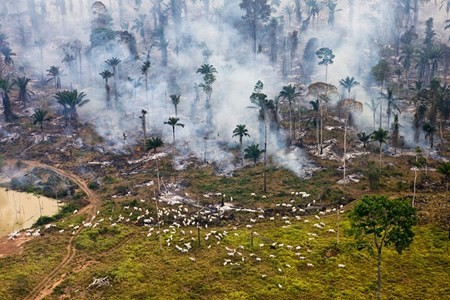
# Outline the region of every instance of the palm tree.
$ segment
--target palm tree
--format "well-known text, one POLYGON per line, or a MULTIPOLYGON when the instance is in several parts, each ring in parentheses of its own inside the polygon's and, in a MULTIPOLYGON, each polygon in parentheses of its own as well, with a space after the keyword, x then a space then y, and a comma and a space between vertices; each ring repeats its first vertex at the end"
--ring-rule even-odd
POLYGON ((249 134, 245 124, 238 124, 234 130, 233 129, 233 133, 232 137, 234 137, 238 136, 239 138, 240 148, 242 149, 242 142, 244 136, 250 137, 250 134, 249 134))
POLYGON ((380 166, 380 170, 381 172, 382 162, 382 144, 385 143, 386 143, 388 137, 388 133, 387 131, 382 129, 383 128, 379 128, 379 129, 373 132, 372 135, 372 140, 375 141, 379 142, 379 150, 380 166))
POLYGON ((433 148, 434 144, 434 134, 436 131, 436 127, 432 125, 433 124, 426 122, 428 123, 423 124, 423 126, 422 128, 425 133, 425 138, 429 140, 430 144, 430 147, 433 148))
POLYGON ((358 81, 356 81, 354 77, 351 77, 351 79, 348 75, 345 79, 341 79, 339 82, 339 84, 345 88, 347 90, 348 94, 348 98, 351 98, 350 93, 351 95, 351 89, 356 86, 360 84, 358 81))
POLYGON ((148 102, 148 74, 151 64, 152 63, 148 60, 146 60, 143 64, 140 69, 143 76, 144 74, 145 78, 145 82, 146 98, 146 102, 148 102))
POLYGON ((214 74, 214 73, 218 73, 216 69, 213 65, 209 64, 204 64, 195 72, 203 75, 204 84, 202 82, 199 86, 203 88, 203 90, 207 96, 207 105, 209 105, 209 101, 211 100, 212 88, 212 84, 215 82, 216 78, 214 74))
POLYGON ((89 99, 85 99, 86 95, 84 92, 79 92, 75 89, 76 90, 67 90, 59 91, 54 95, 59 105, 63 106, 63 113, 67 125, 70 119, 75 123, 78 119, 77 108, 82 106, 89 102, 89 99))
MULTIPOLYGON (((376 114, 378 107, 380 103, 380 101, 378 102, 376 102, 374 98, 371 98, 371 102, 369 103, 365 102, 365 103, 369 108, 372 112, 373 120, 373 126, 375 132, 376 124, 376 114)), ((381 124, 380 125, 381 127, 381 124)))
MULTIPOLYGON (((388 129, 390 126, 390 119, 392 114, 392 110, 395 110, 399 112, 400 114, 400 110, 399 107, 396 102, 396 101, 400 99, 395 97, 394 98, 393 89, 389 88, 387 89, 387 93, 380 93, 383 99, 385 99, 387 102, 387 118, 388 122, 387 127, 388 129)), ((382 113, 380 110, 380 114, 382 113)), ((381 122, 380 125, 381 127, 381 122)))
POLYGON ((46 41, 41 38, 35 41, 35 45, 39 48, 40 52, 41 70, 41 77, 43 77, 43 60, 44 62, 43 55, 43 49, 46 43, 46 41))
POLYGON ((2 99, 4 111, 5 120, 6 122, 10 122, 17 117, 13 114, 11 106, 11 102, 9 97, 9 93, 11 88, 11 84, 9 80, 9 79, 0 77, 0 94, 2 95, 2 99))
POLYGON ((254 163, 255 166, 261 154, 265 152, 264 150, 259 149, 259 144, 253 144, 244 149, 244 154, 245 152, 244 158, 249 159, 251 159, 254 163))
POLYGON ((293 118, 293 110, 292 106, 295 99, 295 98, 300 96, 301 94, 300 92, 296 92, 296 87, 291 84, 287 86, 283 86, 283 89, 280 91, 279 96, 281 98, 288 101, 289 107, 289 139, 291 143, 295 140, 295 133, 293 129, 294 127, 295 129, 295 118, 293 118))
POLYGON ((40 126, 41 132, 43 132, 43 122, 48 121, 50 121, 50 117, 47 116, 48 112, 48 111, 38 108, 38 110, 37 108, 32 116, 34 125, 39 124, 40 126))
POLYGON ((51 67, 47 70, 47 76, 51 77, 48 81, 54 80, 55 84, 55 90, 57 91, 61 89, 61 82, 60 78, 62 74, 62 71, 60 71, 60 68, 56 66, 49 66, 51 67))
POLYGON ((179 119, 180 118, 174 117, 169 117, 168 121, 165 121, 164 124, 170 125, 172 127, 173 137, 173 142, 175 145, 175 127, 178 126, 184 128, 185 125, 181 123, 178 123, 179 119))
POLYGON ((401 56, 400 55, 399 60, 402 64, 402 65, 405 70, 405 77, 408 83, 408 78, 409 70, 411 67, 414 56, 414 47, 409 45, 407 45, 402 49, 401 56))
POLYGON ((372 134, 366 134, 366 132, 359 132, 361 133, 357 133, 357 138, 358 136, 359 141, 363 143, 363 147, 364 151, 366 149, 366 145, 371 141, 372 134))
POLYGON ((13 50, 8 46, 7 46, 3 45, 5 46, 0 47, 0 52, 4 57, 4 63, 7 65, 14 65, 14 60, 13 62, 12 56, 13 56, 17 55, 11 51, 13 50))
POLYGON ((283 15, 286 15, 288 20, 288 26, 291 26, 292 16, 294 15, 295 11, 295 6, 293 5, 286 5, 282 10, 283 15))
POLYGON ((28 89, 28 85, 31 80, 31 79, 24 76, 22 77, 18 77, 15 79, 13 79, 11 87, 16 86, 18 86, 17 87, 19 91, 19 100, 24 104, 22 105, 26 106, 27 99, 29 99, 34 93, 30 90, 28 89))
POLYGON ((179 95, 173 94, 169 96, 173 105, 174 105, 175 111, 175 115, 177 118, 177 109, 180 102, 180 98, 181 96, 179 95))
POLYGON ((132 21, 135 22, 131 28, 131 30, 137 31, 135 32, 140 34, 139 35, 142 37, 144 44, 146 44, 145 33, 145 20, 147 16, 148 15, 142 14, 140 14, 139 17, 132 21))
POLYGON ((105 70, 102 72, 98 74, 102 76, 101 77, 105 80, 106 100, 107 106, 109 109, 111 106, 110 91, 110 87, 108 83, 108 79, 113 76, 113 72, 112 74, 109 70, 105 70))
POLYGON ((115 99, 116 103, 118 102, 117 83, 118 79, 118 75, 117 68, 121 61, 121 60, 115 57, 113 57, 111 58, 106 60, 105 63, 111 67, 112 67, 114 76, 114 83, 115 99))
POLYGON ((158 148, 163 146, 164 144, 162 138, 158 137, 153 137, 151 138, 146 140, 146 151, 154 150, 153 151, 155 154, 158 148))

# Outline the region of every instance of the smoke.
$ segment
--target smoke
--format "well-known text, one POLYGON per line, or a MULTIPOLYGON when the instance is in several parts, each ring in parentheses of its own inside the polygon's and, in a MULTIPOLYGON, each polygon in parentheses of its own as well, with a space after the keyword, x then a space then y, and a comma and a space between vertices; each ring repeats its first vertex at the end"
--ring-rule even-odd
MULTIPOLYGON (((163 123, 176 114, 170 99, 170 94, 181 94, 181 101, 178 107, 178 117, 185 127, 176 127, 176 147, 181 158, 191 155, 216 165, 225 173, 237 167, 236 159, 228 149, 237 147, 239 141, 231 136, 236 124, 246 124, 251 138, 244 138, 244 147, 257 142, 261 149, 264 141, 258 118, 258 110, 250 108, 251 104, 249 98, 257 81, 261 80, 264 84, 264 91, 272 100, 289 81, 305 81, 298 73, 283 80, 279 66, 273 67, 266 53, 252 55, 248 36, 238 30, 242 12, 239 8, 240 0, 224 1, 211 1, 208 16, 203 15, 203 1, 188 2, 187 20, 178 26, 173 18, 169 18, 165 36, 167 42, 168 66, 162 66, 164 51, 160 42, 148 28, 145 33, 145 43, 137 31, 131 29, 140 14, 146 14, 145 26, 152 27, 154 22, 153 1, 143 1, 142 6, 136 9, 134 1, 123 1, 125 5, 120 13, 118 1, 103 1, 112 16, 116 38, 104 48, 94 48, 89 54, 92 59, 87 59, 86 50, 90 44, 91 22, 93 18, 90 7, 93 1, 73 1, 73 8, 66 7, 67 15, 63 15, 61 8, 54 5, 46 5, 47 18, 36 21, 37 27, 29 29, 24 36, 32 36, 25 47, 20 46, 20 34, 18 25, 10 24, 15 35, 11 39, 17 54, 17 66, 25 66, 26 75, 37 77, 52 65, 60 66, 64 71, 62 82, 64 88, 77 88, 85 92, 90 102, 78 110, 82 121, 92 124, 105 141, 105 147, 113 151, 128 149, 130 144, 142 143, 143 135, 140 118, 142 108, 147 111, 146 120, 147 136, 161 136, 168 145, 172 140, 172 127, 163 123), (204 63, 212 64, 217 70, 211 98, 212 124, 207 123, 206 95, 201 88, 195 89, 202 81, 202 76, 195 71, 204 63), (81 69, 83 73, 82 80, 78 80, 75 72, 79 67, 67 65, 61 61, 64 55, 61 45, 79 39, 83 47, 81 69), (123 61, 119 65, 119 83, 110 77, 112 110, 107 108, 105 84, 99 73, 109 68, 103 61, 115 56, 123 61), (136 38, 139 59, 135 60, 130 46, 116 33, 126 30, 136 38), (152 64, 149 73, 148 92, 144 85, 145 79, 139 68, 148 57, 152 64), (41 65, 40 49, 33 43, 40 38, 46 39, 41 65), (115 88, 119 94, 119 101, 115 101, 115 88), (120 14, 124 23, 119 25, 120 14)), ((321 7, 319 26, 314 20, 310 20, 309 30, 299 33, 299 44, 296 56, 300 58, 307 43, 311 38, 318 38, 318 47, 330 47, 336 56, 334 63, 328 66, 327 82, 339 87, 339 80, 348 76, 354 76, 361 84, 352 90, 357 101, 364 103, 379 97, 378 90, 370 78, 370 68, 379 61, 378 44, 385 41, 392 30, 392 3, 388 1, 339 1, 334 28, 325 24, 327 8, 321 7)), ((302 177, 309 163, 301 149, 287 149, 283 134, 271 130, 268 134, 268 154, 273 157, 273 161, 302 177)), ((7 1, 9 17, 21 20, 29 8, 24 1, 7 1)), ((354 115, 357 127, 368 132, 372 130, 372 112, 364 104, 364 112, 354 115)), ((325 67, 315 65, 310 82, 325 81, 325 67)), ((279 39, 300 28, 284 24, 284 30, 279 39)), ((285 0, 273 13, 273 17, 280 17, 282 13, 281 7, 295 2, 285 0)), ((37 13, 43 13, 45 0, 35 1, 37 13)), ((169 11, 169 1, 161 1, 163 11, 169 11)), ((405 129, 407 145, 411 141, 410 132, 405 129)), ((402 115, 400 119, 403 124, 411 121, 402 115)), ((337 104, 335 99, 329 105, 337 104)))

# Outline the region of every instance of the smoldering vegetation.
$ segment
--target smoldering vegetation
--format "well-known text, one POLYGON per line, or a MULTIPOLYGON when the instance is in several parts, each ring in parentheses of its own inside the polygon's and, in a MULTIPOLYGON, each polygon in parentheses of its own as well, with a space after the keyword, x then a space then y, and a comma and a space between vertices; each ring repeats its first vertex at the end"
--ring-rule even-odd
POLYGON ((50 109, 63 116, 68 130, 73 130, 78 122, 92 124, 105 141, 103 146, 107 151, 129 152, 132 147, 144 147, 144 140, 160 136, 166 144, 172 143, 177 147, 177 159, 193 156, 202 162, 216 164, 225 174, 242 164, 230 150, 237 150, 243 157, 245 148, 257 144, 273 162, 289 169, 301 177, 310 165, 302 148, 302 138, 307 130, 317 130, 316 155, 323 154, 323 131, 327 110, 335 108, 339 111, 339 121, 354 127, 357 132, 371 132, 381 127, 398 138, 396 143, 411 147, 430 145, 430 133, 422 130, 424 123, 436 128, 444 126, 446 113, 432 109, 421 113, 424 101, 429 103, 438 80, 441 88, 448 70, 445 24, 446 14, 445 6, 439 7, 416 1, 278 1, 256 0, 204 1, 170 0, 158 1, 122 0, 114 1, 58 0, 51 2, 43 0, 6 0, 0 5, 1 31, 1 68, 3 108, 6 122, 11 122, 29 106, 39 107, 41 102, 50 100, 50 109), (11 108, 5 98, 14 84, 20 90, 17 103, 11 108), (238 124, 245 125, 246 131, 241 146, 233 131, 238 124), (393 133, 394 114, 401 131, 393 133), (71 104, 63 101, 74 96, 78 102, 71 104), (29 84, 18 82, 17 78, 30 79, 29 84), (439 47, 439 53, 432 57, 434 47, 439 47), (78 91, 71 96, 63 91, 78 91))

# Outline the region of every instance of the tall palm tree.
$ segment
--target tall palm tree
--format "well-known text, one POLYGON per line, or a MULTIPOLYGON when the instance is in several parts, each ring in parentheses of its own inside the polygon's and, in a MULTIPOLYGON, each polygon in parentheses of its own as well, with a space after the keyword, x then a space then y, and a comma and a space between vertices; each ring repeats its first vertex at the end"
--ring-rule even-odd
POLYGON ((50 121, 50 117, 47 116, 48 112, 46 110, 38 108, 38 110, 37 108, 32 116, 34 125, 39 124, 40 126, 41 131, 42 133, 44 129, 43 127, 43 123, 46 121, 50 121))
POLYGON ((43 77, 43 68, 44 70, 43 63, 44 62, 43 55, 43 49, 46 43, 46 41, 41 38, 35 41, 35 45, 39 48, 40 52, 41 71, 41 77, 43 77))
MULTIPOLYGON (((400 114, 400 109, 396 102, 396 101, 400 99, 395 97, 394 98, 393 89, 389 88, 387 89, 387 93, 380 93, 382 98, 386 100, 387 102, 387 112, 386 110, 387 116, 387 122, 388 120, 387 128, 391 127, 390 126, 390 120, 392 113, 393 110, 395 110, 399 112, 400 114)), ((380 110, 380 114, 382 113, 380 110)))
POLYGON ((31 96, 35 93, 28 89, 28 85, 31 80, 31 79, 24 76, 22 77, 18 77, 12 81, 12 85, 10 86, 17 86, 19 93, 19 99, 23 104, 25 107, 27 101, 31 96))
POLYGON ((215 82, 216 78, 214 74, 214 73, 218 73, 216 69, 213 65, 209 64, 204 64, 195 72, 202 74, 204 82, 199 85, 203 90, 207 96, 207 105, 211 99, 212 89, 212 84, 215 82))
POLYGON ((320 102, 317 98, 316 100, 308 102, 310 103, 312 107, 313 115, 312 119, 313 123, 316 128, 316 135, 317 149, 317 153, 321 152, 320 151, 320 138, 319 133, 320 127, 319 122, 320 102))
POLYGON ((247 129, 245 124, 238 124, 234 130, 233 129, 233 133, 232 137, 239 137, 240 148, 242 149, 242 147, 243 137, 248 136, 246 137, 250 137, 250 134, 248 133, 248 129, 247 129))
POLYGON ((158 137, 153 137, 151 138, 146 140, 146 151, 154 150, 153 151, 155 154, 158 148, 163 146, 164 144, 162 138, 158 137))
POLYGON ((177 122, 179 121, 179 118, 175 117, 169 117, 168 121, 165 121, 164 124, 170 125, 172 128, 173 138, 173 142, 175 145, 175 127, 179 126, 180 127, 184 128, 185 125, 181 123, 177 122))
POLYGON ((245 152, 244 158, 249 159, 251 159, 254 163, 255 166, 259 158, 261 154, 265 152, 265 150, 263 150, 259 149, 259 144, 253 144, 244 149, 244 154, 245 152))
POLYGON ((144 74, 145 78, 145 82, 146 98, 146 102, 148 102, 148 74, 151 66, 151 62, 149 60, 145 60, 143 64, 140 69, 143 76, 144 74))
POLYGON ((352 88, 360 84, 358 81, 356 81, 354 77, 351 77, 351 79, 348 75, 346 78, 340 80, 339 83, 342 86, 347 90, 348 94, 348 98, 351 98, 351 96, 350 96, 352 88))
POLYGON ((113 72, 112 74, 109 70, 105 70, 98 74, 105 80, 106 99, 107 107, 110 108, 111 106, 110 88, 109 84, 108 83, 108 79, 113 76, 113 72))
POLYGON ((10 122, 17 117, 13 114, 11 106, 11 102, 9 97, 9 93, 11 88, 11 84, 8 78, 1 78, 0 76, 0 93, 2 97, 2 101, 4 110, 5 122, 10 122))
POLYGON ((408 82, 408 77, 409 71, 411 67, 414 56, 414 47, 410 45, 406 45, 402 50, 400 55, 399 60, 402 64, 403 67, 405 71, 405 77, 408 82))
POLYGON ((295 139, 295 133, 293 129, 294 127, 295 129, 295 119, 293 116, 293 103, 295 99, 301 95, 301 93, 296 91, 296 87, 291 84, 287 86, 283 86, 283 89, 280 91, 279 96, 281 98, 288 101, 289 107, 289 139, 291 144, 295 139))
POLYGON ((116 104, 118 101, 118 96, 117 87, 118 75, 117 68, 121 61, 119 58, 113 57, 108 59, 104 62, 109 66, 112 67, 114 76, 114 84, 115 100, 116 104))
MULTIPOLYGON (((380 101, 376 102, 374 98, 371 98, 371 99, 370 103, 365 102, 365 103, 369 108, 372 112, 373 120, 373 128, 375 132, 376 124, 376 114, 378 107, 380 103, 380 101)), ((381 127, 381 124, 380 125, 381 127)))
POLYGON ((426 122, 428 123, 423 124, 423 126, 422 128, 425 133, 425 138, 429 140, 430 144, 430 147, 433 148, 434 144, 434 134, 436 131, 436 127, 432 125, 433 124, 426 122))
POLYGON ((292 16, 294 15, 295 11, 295 7, 296 6, 287 4, 287 5, 284 6, 282 10, 283 15, 286 15, 288 20, 288 26, 291 26, 292 16))
POLYGON ((173 94, 169 96, 173 105, 174 105, 175 111, 175 115, 177 118, 177 109, 180 102, 180 98, 181 96, 179 95, 173 94))
POLYGON ((55 66, 49 66, 51 67, 47 70, 47 76, 51 77, 48 81, 54 80, 55 84, 55 90, 57 91, 61 89, 61 80, 60 78, 62 74, 62 72, 59 67, 55 66))
POLYGON ((77 108, 82 106, 89 102, 89 99, 85 99, 86 95, 84 92, 79 92, 75 89, 76 90, 68 90, 58 91, 55 95, 58 104, 63 105, 63 113, 67 125, 70 119, 75 123, 78 119, 77 108))
POLYGON ((379 144, 379 152, 380 166, 380 170, 381 172, 382 162, 382 144, 387 142, 388 134, 388 132, 387 131, 382 129, 383 128, 379 128, 379 129, 373 132, 372 135, 372 139, 373 141, 377 141, 379 144))

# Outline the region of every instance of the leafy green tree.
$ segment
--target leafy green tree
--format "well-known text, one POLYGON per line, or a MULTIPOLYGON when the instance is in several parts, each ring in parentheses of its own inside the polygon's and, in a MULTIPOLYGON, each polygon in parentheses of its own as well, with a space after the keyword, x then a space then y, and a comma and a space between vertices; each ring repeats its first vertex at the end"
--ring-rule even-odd
POLYGON ((105 80, 106 102, 109 109, 111 107, 111 103, 110 88, 108 81, 113 75, 109 70, 105 70, 98 74, 105 80))
POLYGON ((295 129, 295 118, 293 118, 293 105, 295 98, 300 97, 301 93, 296 91, 296 87, 291 84, 287 85, 289 86, 283 86, 283 89, 280 91, 279 96, 281 98, 288 101, 289 107, 289 139, 291 143, 295 140, 295 133, 293 129, 294 127, 295 129))
POLYGON ((334 63, 333 58, 334 60, 335 56, 332 50, 333 49, 323 47, 318 50, 317 50, 316 54, 319 60, 318 64, 321 65, 325 65, 325 83, 327 83, 328 69, 328 65, 332 64, 334 63))
POLYGON ((55 95, 58 104, 60 104, 63 108, 63 112, 66 124, 67 126, 70 121, 76 122, 78 119, 77 108, 81 107, 90 101, 89 99, 85 99, 86 95, 84 92, 79 92, 75 89, 76 90, 68 90, 58 91, 55 95))
POLYGON ((174 106, 175 112, 175 116, 177 117, 178 108, 179 102, 180 104, 180 99, 181 95, 172 94, 171 96, 170 94, 170 97, 171 101, 174 106))
POLYGON ((373 132, 372 135, 372 139, 373 141, 377 141, 379 144, 379 153, 380 165, 380 169, 381 171, 382 163, 382 144, 387 142, 388 134, 388 132, 387 131, 382 129, 383 128, 379 128, 379 129, 373 132))
POLYGON ((381 289, 382 279, 381 275, 382 257, 382 251, 384 247, 393 246, 399 255, 412 244, 414 236, 413 227, 416 223, 416 210, 409 204, 407 200, 399 200, 401 199, 389 200, 386 196, 376 195, 369 196, 365 195, 349 215, 351 226, 351 233, 360 241, 364 241, 367 248, 371 253, 375 252, 377 260, 377 299, 381 299, 381 289))
POLYGON ((39 124, 40 126, 41 131, 42 133, 44 129, 43 127, 43 123, 46 121, 50 121, 50 117, 47 116, 48 112, 48 111, 38 108, 38 110, 37 108, 32 116, 34 125, 39 124))
POLYGON ((257 35, 260 25, 265 23, 269 20, 271 12, 270 6, 267 0, 242 0, 239 6, 244 12, 242 19, 249 25, 252 41, 252 50, 256 55, 257 49, 257 35))
POLYGON ((246 137, 250 137, 250 134, 248 133, 248 129, 247 129, 245 124, 238 124, 234 130, 233 129, 233 133, 232 137, 239 137, 240 148, 242 148, 243 137, 248 136, 246 137))
POLYGON ((430 146, 432 149, 434 146, 434 135, 436 131, 436 127, 431 124, 431 123, 428 122, 424 124, 422 128, 425 133, 425 139, 429 140, 430 146))
POLYGON ((47 76, 51 77, 48 81, 54 80, 55 88, 56 92, 57 91, 61 89, 61 80, 60 78, 62 74, 62 72, 59 67, 55 66, 49 66, 51 67, 47 70, 47 76))
POLYGON ((216 69, 213 65, 209 64, 204 64, 195 72, 202 74, 204 82, 198 85, 203 89, 203 90, 207 96, 208 103, 211 99, 212 89, 212 85, 216 80, 216 78, 214 74, 218 72, 217 71, 216 69))
POLYGON ((24 76, 22 77, 18 77, 15 79, 13 79, 11 87, 16 86, 19 92, 19 99, 23 104, 25 106, 28 99, 30 99, 31 95, 35 95, 33 94, 35 93, 28 89, 28 84, 30 83, 31 79, 24 76))
POLYGON ((11 84, 8 78, 1 78, 0 76, 0 95, 2 96, 2 100, 4 112, 5 120, 7 122, 11 122, 17 117, 13 114, 12 110, 11 103, 9 95, 11 87, 11 84))
POLYGON ((261 155, 261 154, 265 152, 264 150, 259 149, 259 144, 253 144, 244 149, 244 158, 249 159, 251 159, 254 163, 255 166, 257 162, 261 155))
POLYGON ((169 117, 168 121, 165 121, 164 124, 170 125, 172 128, 173 138, 173 142, 175 145, 175 129, 176 127, 180 127, 184 128, 185 125, 181 123, 179 123, 179 118, 175 117, 169 117))
POLYGON ((371 70, 371 74, 374 79, 380 86, 381 91, 382 93, 385 85, 385 83, 390 77, 392 72, 389 64, 385 59, 381 59, 375 66, 373 66, 371 70))
POLYGON ((372 135, 373 134, 366 134, 366 132, 359 132, 361 133, 357 133, 357 138, 358 136, 359 141, 363 143, 363 149, 366 149, 367 144, 370 143, 372 135))
POLYGON ((351 79, 348 75, 346 78, 340 80, 339 83, 339 84, 347 90, 348 94, 348 98, 352 97, 351 96, 351 92, 352 88, 360 84, 358 81, 356 81, 354 77, 351 77, 351 79))
POLYGON ((164 144, 162 138, 158 137, 153 137, 151 138, 146 140, 146 151, 154 150, 153 151, 155 154, 158 148, 163 146, 164 144))

